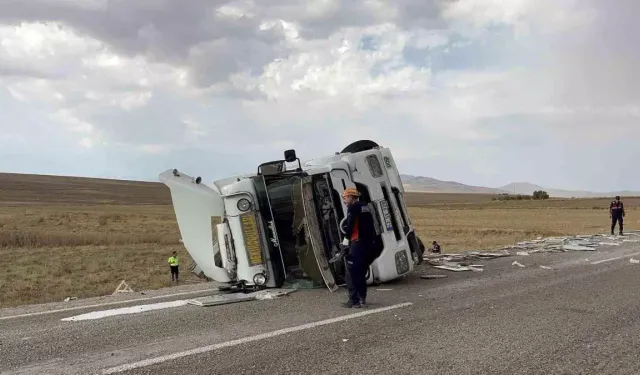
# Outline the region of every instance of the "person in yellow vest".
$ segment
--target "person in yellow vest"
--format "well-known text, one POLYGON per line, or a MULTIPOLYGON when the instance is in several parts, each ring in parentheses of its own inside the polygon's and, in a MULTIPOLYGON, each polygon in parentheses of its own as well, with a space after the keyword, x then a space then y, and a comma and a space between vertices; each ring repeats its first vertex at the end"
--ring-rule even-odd
POLYGON ((168 259, 168 264, 169 262, 171 273, 172 281, 173 283, 175 279, 176 284, 178 282, 179 268, 179 263, 177 253, 178 252, 174 251, 172 256, 168 259))

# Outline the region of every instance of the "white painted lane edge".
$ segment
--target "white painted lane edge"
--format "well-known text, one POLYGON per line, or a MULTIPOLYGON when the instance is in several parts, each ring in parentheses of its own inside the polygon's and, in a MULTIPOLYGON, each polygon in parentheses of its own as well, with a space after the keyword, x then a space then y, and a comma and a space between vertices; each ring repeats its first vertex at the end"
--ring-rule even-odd
POLYGON ((611 258, 606 259, 593 262, 591 262, 591 265, 595 265, 607 262, 613 261, 630 257, 638 255, 640 255, 640 252, 636 252, 636 253, 626 255, 617 257, 611 258))
POLYGON ((17 315, 0 317, 0 321, 3 320, 12 319, 35 316, 70 311, 94 308, 97 307, 107 306, 130 303, 135 303, 141 301, 153 300, 178 296, 195 294, 209 292, 217 292, 219 289, 207 289, 203 290, 176 293, 172 294, 126 300, 102 303, 98 304, 80 306, 51 310, 42 311, 38 312, 21 314, 17 315))
POLYGON ((111 316, 140 313, 150 311, 175 307, 184 306, 188 304, 188 300, 175 300, 177 301, 162 302, 154 304, 139 305, 115 309, 103 310, 96 311, 61 319, 61 321, 76 321, 100 319, 111 316))
POLYGON ((413 305, 412 301, 374 309, 366 310, 356 313, 296 326, 238 339, 175 353, 148 359, 132 363, 105 369, 102 374, 113 374, 128 371, 182 358, 188 356, 205 353, 225 348, 276 337, 286 334, 300 331, 353 319, 369 315, 409 306, 413 305))

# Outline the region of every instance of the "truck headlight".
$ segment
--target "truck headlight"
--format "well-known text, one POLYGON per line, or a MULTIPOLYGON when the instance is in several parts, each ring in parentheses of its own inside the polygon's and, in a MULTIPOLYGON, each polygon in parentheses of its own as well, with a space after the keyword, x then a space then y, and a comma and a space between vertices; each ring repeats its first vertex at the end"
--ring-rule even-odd
POLYGON ((254 284, 261 286, 265 285, 267 280, 266 275, 263 273, 257 273, 259 274, 255 274, 253 278, 254 284))
POLYGON ((245 212, 249 210, 251 207, 251 203, 248 199, 244 198, 241 198, 237 203, 237 207, 241 212, 245 212))

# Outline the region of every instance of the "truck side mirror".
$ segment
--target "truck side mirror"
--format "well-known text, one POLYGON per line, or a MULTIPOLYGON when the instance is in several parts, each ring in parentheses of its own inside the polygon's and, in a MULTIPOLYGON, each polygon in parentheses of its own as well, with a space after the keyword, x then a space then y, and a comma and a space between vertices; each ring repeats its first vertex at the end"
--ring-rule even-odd
POLYGON ((290 150, 286 150, 284 153, 285 162, 291 163, 297 161, 298 161, 298 166, 297 171, 302 171, 301 163, 299 159, 297 158, 295 150, 291 149, 290 150))
POLYGON ((289 163, 294 162, 298 159, 297 158, 295 150, 291 149, 289 150, 284 151, 284 155, 285 161, 289 163))

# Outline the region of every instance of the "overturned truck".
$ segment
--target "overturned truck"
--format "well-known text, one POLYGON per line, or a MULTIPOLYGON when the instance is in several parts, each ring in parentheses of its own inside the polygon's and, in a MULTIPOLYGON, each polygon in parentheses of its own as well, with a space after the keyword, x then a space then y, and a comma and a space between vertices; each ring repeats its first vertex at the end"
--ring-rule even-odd
POLYGON ((378 242, 382 244, 379 255, 370 266, 367 275, 367 283, 372 284, 392 280, 408 274, 423 258, 424 246, 415 233, 403 197, 404 190, 391 151, 371 141, 363 140, 352 143, 339 153, 301 163, 294 150, 285 150, 284 159, 259 164, 256 174, 240 175, 215 181, 212 186, 203 185, 201 177, 194 178, 174 169, 159 174, 160 181, 169 187, 183 244, 195 263, 192 269, 197 274, 245 291, 267 288, 279 288, 295 280, 305 279, 317 286, 325 285, 334 292, 345 282, 345 261, 329 263, 330 259, 340 251, 339 246, 343 239, 347 208, 341 198, 343 191, 349 187, 356 187, 361 193, 360 199, 369 205, 376 223, 378 242))

